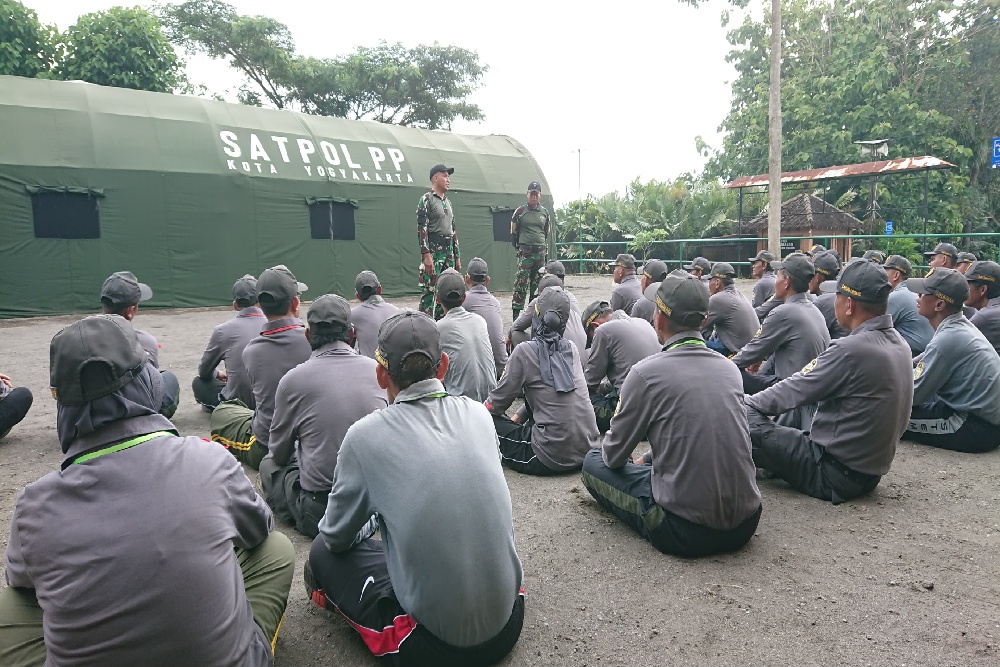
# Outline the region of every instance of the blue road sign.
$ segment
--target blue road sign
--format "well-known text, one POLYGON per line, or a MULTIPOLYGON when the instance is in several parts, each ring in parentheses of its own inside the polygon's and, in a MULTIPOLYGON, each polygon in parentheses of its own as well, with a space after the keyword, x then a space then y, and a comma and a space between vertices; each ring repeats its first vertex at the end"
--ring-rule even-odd
POLYGON ((994 137, 992 147, 992 168, 1000 168, 1000 137, 994 137))
POLYGON ((892 235, 893 233, 893 222, 887 220, 885 223, 885 235, 892 235))

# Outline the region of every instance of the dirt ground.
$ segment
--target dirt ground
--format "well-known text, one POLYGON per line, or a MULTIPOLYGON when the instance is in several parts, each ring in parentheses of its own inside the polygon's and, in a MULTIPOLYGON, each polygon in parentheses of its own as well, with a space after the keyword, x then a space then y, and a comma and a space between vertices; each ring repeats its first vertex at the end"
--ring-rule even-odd
MULTIPOLYGON (((967 456, 902 442, 891 471, 871 495, 837 507, 792 492, 779 480, 760 481, 764 510, 758 531, 746 549, 724 556, 689 561, 663 555, 595 506, 576 474, 557 478, 535 478, 505 471, 513 502, 517 548, 525 570, 526 618, 520 641, 503 665, 895 665, 1000 665, 1000 511, 1000 453, 967 456)), ((31 390, 36 401, 26 420, 0 443, 0 541, 6 545, 12 508, 21 487, 59 466, 60 454, 55 431, 55 404, 48 391, 48 344, 52 335, 77 317, 0 321, 0 370, 31 390)), ((344 621, 312 606, 306 598, 301 574, 310 543, 288 526, 278 526, 295 542, 298 567, 276 652, 277 665, 370 665, 377 664, 344 621)), ((184 393, 174 421, 182 434, 208 436, 209 418, 192 399, 190 384, 212 327, 232 316, 224 308, 175 311, 140 311, 135 324, 157 336, 161 344, 161 366, 177 373, 184 393)), ((567 286, 583 305, 610 294, 611 278, 569 276, 567 286)), ((390 300, 414 308, 415 297, 390 300)), ((498 294, 507 310, 511 295, 498 294)))

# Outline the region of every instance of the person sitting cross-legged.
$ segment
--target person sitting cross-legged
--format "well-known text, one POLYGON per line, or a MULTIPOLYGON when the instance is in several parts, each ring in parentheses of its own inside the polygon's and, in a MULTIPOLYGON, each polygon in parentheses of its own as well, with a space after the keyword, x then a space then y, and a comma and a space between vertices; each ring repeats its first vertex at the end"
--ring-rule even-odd
POLYGON ((756 482, 739 372, 726 358, 707 348, 700 331, 709 309, 709 293, 700 278, 675 270, 663 280, 657 293, 655 327, 663 350, 633 365, 623 384, 619 408, 601 447, 588 452, 583 465, 582 482, 597 502, 645 538, 659 551, 690 558, 739 549, 753 537, 761 515, 761 501, 756 482), (634 448, 644 439, 650 440, 650 457, 630 461, 634 448))
POLYGON ((495 664, 512 650, 520 635, 524 617, 523 572, 515 547, 511 498, 497 454, 497 440, 488 411, 468 397, 447 395, 441 380, 449 368, 434 321, 420 312, 404 311, 381 326, 376 354, 378 383, 386 390, 391 405, 358 421, 344 437, 327 508, 304 570, 306 589, 314 605, 339 612, 359 634, 373 655, 385 657, 389 664, 468 667, 495 664), (368 537, 368 521, 377 512, 382 541, 368 537))
POLYGON ((351 310, 351 321, 355 329, 355 336, 359 353, 374 360, 374 352, 377 346, 377 340, 379 328, 386 320, 400 312, 399 308, 385 301, 382 296, 382 286, 377 276, 374 272, 366 270, 361 272, 356 276, 355 285, 356 291, 355 296, 360 303, 351 310))
POLYGON ((447 269, 438 276, 435 299, 441 304, 445 314, 438 322, 442 348, 449 355, 449 370, 443 382, 447 391, 452 394, 466 396, 478 402, 484 402, 496 384, 496 367, 487 322, 481 317, 463 308, 467 288, 465 278, 453 269, 447 269))
POLYGON ((801 370, 746 400, 755 463, 802 493, 838 504, 871 491, 889 470, 900 438, 906 426, 913 396, 909 347, 892 325, 891 317, 886 312, 891 287, 883 267, 871 261, 861 261, 847 264, 837 281, 824 281, 823 289, 836 291, 835 307, 838 321, 851 333, 838 339, 801 370), (804 430, 777 425, 769 418, 809 403, 818 405, 810 429, 804 430))
POLYGON ((590 400, 578 349, 575 344, 562 336, 569 320, 578 316, 571 310, 569 298, 561 288, 552 286, 544 289, 533 304, 532 339, 515 347, 509 359, 504 375, 485 404, 493 416, 499 440, 503 464, 515 471, 537 475, 553 475, 579 470, 586 452, 598 443, 599 435, 593 407, 590 400), (515 399, 523 393, 527 415, 515 414, 512 420, 504 415, 515 399))
POLYGON ((0 438, 5 437, 13 427, 22 421, 29 411, 33 401, 33 396, 27 388, 14 386, 9 376, 0 373, 0 438))

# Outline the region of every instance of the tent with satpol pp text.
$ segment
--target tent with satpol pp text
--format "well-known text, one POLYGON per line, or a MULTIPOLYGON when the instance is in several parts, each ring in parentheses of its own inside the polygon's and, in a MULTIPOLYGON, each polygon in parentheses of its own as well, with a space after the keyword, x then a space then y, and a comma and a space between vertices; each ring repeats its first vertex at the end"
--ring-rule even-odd
POLYGON ((2 318, 97 311, 101 284, 113 271, 130 270, 151 287, 155 296, 143 307, 194 307, 228 304, 235 279, 284 263, 310 288, 306 300, 331 292, 353 299, 355 275, 366 268, 377 272, 387 295, 416 294, 419 257, 415 212, 420 196, 429 189, 429 167, 440 162, 455 167, 449 196, 454 206, 463 264, 478 255, 489 263, 493 289, 510 290, 516 267, 510 236, 511 211, 524 202, 527 183, 536 179, 543 184, 543 205, 552 210, 552 197, 538 163, 518 141, 502 135, 473 136, 224 103, 190 96, 145 92, 87 84, 0 76, 0 253, 4 274, 0 311, 2 318))

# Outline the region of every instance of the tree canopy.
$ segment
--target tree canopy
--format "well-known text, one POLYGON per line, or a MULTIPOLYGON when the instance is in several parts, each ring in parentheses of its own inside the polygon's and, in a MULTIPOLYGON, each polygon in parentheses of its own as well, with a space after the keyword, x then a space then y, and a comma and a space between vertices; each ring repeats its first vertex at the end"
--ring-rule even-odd
POLYGON ((0 75, 12 75, 28 77, 36 77, 49 70, 52 45, 52 30, 40 23, 34 10, 28 8, 16 0, 0 0, 0 75))

